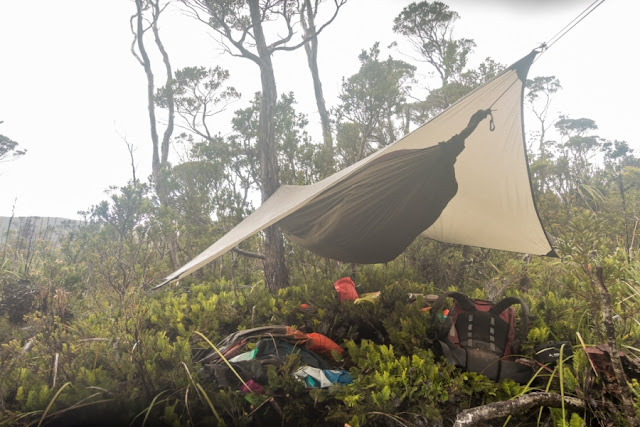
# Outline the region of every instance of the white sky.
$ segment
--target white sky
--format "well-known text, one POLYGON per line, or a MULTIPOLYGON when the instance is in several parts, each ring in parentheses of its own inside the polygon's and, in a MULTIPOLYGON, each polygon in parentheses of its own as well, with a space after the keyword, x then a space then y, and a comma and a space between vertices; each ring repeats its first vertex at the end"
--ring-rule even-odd
MULTIPOLYGON (((16 161, 0 163, 0 216, 10 216, 15 202, 15 215, 53 216, 77 218, 77 213, 106 198, 104 192, 111 185, 123 186, 131 176, 130 158, 123 138, 136 146, 137 176, 149 176, 151 160, 144 71, 130 54, 129 16, 136 10, 133 1, 105 1, 89 0, 32 1, 0 0, 0 122, 0 132, 29 150, 26 156, 16 161)), ((575 118, 589 117, 599 125, 598 135, 611 140, 626 140, 640 155, 640 141, 635 127, 640 116, 636 45, 640 38, 640 2, 633 0, 608 0, 535 62, 529 76, 556 75, 564 88, 555 98, 554 109, 575 118)), ((472 66, 489 56, 507 66, 553 36, 590 4, 591 0, 550 1, 518 0, 453 0, 446 3, 462 16, 456 27, 456 37, 474 38, 477 44, 472 66)), ((384 55, 410 60, 384 48, 397 38, 392 32, 393 19, 410 0, 350 0, 336 20, 319 39, 320 69, 328 105, 334 105, 342 78, 358 72, 357 54, 379 40, 384 55)), ((175 13, 161 24, 161 33, 175 69, 189 65, 222 66, 231 70, 231 82, 244 97, 230 109, 244 108, 259 86, 258 68, 250 61, 225 57, 204 26, 175 13)), ((317 131, 317 118, 310 77, 303 52, 277 54, 275 65, 279 92, 294 91, 299 102, 297 109, 307 114, 317 131)), ((157 83, 162 82, 161 65, 156 57, 157 83)), ((421 74, 430 70, 418 64, 421 74)))

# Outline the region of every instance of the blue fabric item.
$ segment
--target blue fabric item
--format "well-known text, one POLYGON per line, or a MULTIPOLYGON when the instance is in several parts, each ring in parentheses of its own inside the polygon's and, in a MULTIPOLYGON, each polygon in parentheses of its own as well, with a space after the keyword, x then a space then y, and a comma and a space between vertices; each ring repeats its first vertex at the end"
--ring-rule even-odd
POLYGON ((309 376, 308 375, 305 379, 306 386, 312 388, 316 388, 320 387, 318 383, 315 381, 313 377, 309 376))
POLYGON ((344 370, 323 370, 323 372, 327 378, 331 383, 350 384, 353 382, 349 372, 344 370))
POLYGON ((329 387, 333 382, 329 381, 324 373, 321 369, 309 366, 303 366, 294 373, 294 376, 300 380, 306 383, 307 387, 318 388, 324 388, 329 387))
POLYGON ((314 388, 326 388, 334 384, 340 384, 340 385, 352 383, 352 379, 348 371, 340 370, 323 370, 308 366, 304 366, 294 373, 294 376, 305 383, 307 387, 314 388))

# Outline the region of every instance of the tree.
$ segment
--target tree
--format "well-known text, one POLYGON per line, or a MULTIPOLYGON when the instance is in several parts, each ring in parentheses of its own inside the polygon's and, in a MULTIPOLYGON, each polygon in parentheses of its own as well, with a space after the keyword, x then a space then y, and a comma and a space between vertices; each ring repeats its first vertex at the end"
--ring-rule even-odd
POLYGON ((551 104, 552 95, 562 88, 558 79, 554 76, 540 76, 533 79, 527 79, 526 84, 527 92, 525 97, 531 109, 538 120, 540 125, 538 133, 540 155, 544 160, 545 154, 545 143, 546 133, 551 126, 548 122, 549 108, 551 104))
POLYGON ((412 3, 406 7, 402 11, 394 20, 393 31, 402 35, 409 41, 413 48, 420 56, 419 60, 426 62, 434 67, 441 80, 442 86, 447 85, 451 80, 455 80, 462 72, 466 66, 468 57, 475 45, 475 41, 468 39, 454 39, 452 35, 455 22, 461 17, 457 12, 450 10, 448 6, 443 3, 436 1, 432 3, 424 1, 418 3, 412 3))
MULTIPOLYGON (((19 148, 19 144, 8 137, 0 134, 0 161, 4 161, 17 158, 26 154, 27 150, 19 148)), ((4 122, 0 121, 0 124, 4 122)))
POLYGON ((151 219, 157 216, 157 202, 147 184, 132 182, 121 188, 111 188, 110 200, 106 200, 90 208, 89 212, 84 212, 87 223, 74 237, 83 251, 81 258, 86 261, 89 274, 94 275, 105 288, 100 291, 111 290, 116 294, 120 304, 119 309, 123 310, 125 298, 148 287, 158 280, 159 270, 165 258, 165 246, 158 237, 159 224, 151 219))
POLYGON ((239 148, 214 131, 212 120, 241 96, 234 87, 225 85, 230 76, 228 71, 218 66, 211 68, 192 66, 176 70, 170 88, 166 85, 158 89, 155 96, 156 107, 169 109, 173 101, 176 117, 175 126, 185 130, 175 138, 175 142, 184 144, 183 163, 173 167, 167 177, 168 195, 176 215, 176 224, 180 231, 180 248, 190 259, 206 247, 203 243, 206 236, 220 236, 238 222, 246 211, 248 191, 253 181, 246 185, 238 164, 243 163, 243 157, 239 148), (244 190, 237 188, 238 182, 243 186, 244 190))
POLYGON ((3 135, 0 135, 0 161, 3 161, 16 158, 26 154, 26 149, 18 149, 18 143, 3 135))
MULTIPOLYGON (((303 27, 306 41, 304 47, 312 77, 316 102, 321 121, 324 146, 321 160, 323 164, 322 169, 325 176, 331 174, 334 169, 334 150, 330 118, 324 98, 322 84, 320 78, 317 58, 318 54, 318 37, 313 35, 317 33, 315 22, 318 13, 321 0, 302 0, 299 4, 300 23, 303 27)), ((345 4, 346 0, 343 0, 339 3, 345 4)))
POLYGON ((453 33, 455 24, 460 17, 458 13, 449 9, 447 5, 438 1, 431 3, 423 1, 409 4, 394 20, 393 31, 403 36, 418 55, 416 60, 427 63, 433 68, 440 79, 441 87, 430 90, 425 100, 410 104, 410 120, 420 125, 434 117, 479 85, 491 79, 504 69, 503 65, 487 57, 476 69, 467 69, 468 58, 476 44, 472 39, 454 38, 453 33))
MULTIPOLYGON (((631 263, 631 256, 630 254, 632 243, 629 231, 629 217, 627 207, 627 192, 637 184, 633 182, 633 175, 637 175, 637 168, 638 160, 633 154, 633 149, 631 149, 626 141, 614 140, 616 141, 605 141, 602 145, 602 150, 604 154, 605 171, 609 173, 610 179, 616 183, 620 196, 620 205, 624 222, 625 251, 627 258, 627 263, 631 263)), ((637 220, 637 215, 632 216, 638 221, 637 220)))
POLYGON ((572 119, 565 116, 561 116, 554 126, 563 139, 557 145, 564 158, 569 162, 571 169, 569 172, 575 186, 579 184, 582 178, 586 177, 592 170, 592 158, 600 151, 601 143, 599 136, 589 135, 586 134, 593 130, 597 130, 597 126, 594 120, 586 118, 572 119))
MULTIPOLYGON (((212 103, 195 108, 198 103, 191 98, 188 102, 177 95, 176 105, 187 104, 193 107, 183 119, 195 132, 178 135, 178 141, 183 141, 188 148, 183 155, 183 162, 172 168, 169 179, 169 194, 178 217, 185 221, 178 220, 180 232, 180 249, 192 257, 205 248, 204 244, 213 237, 220 237, 244 218, 251 210, 250 192, 256 190, 260 174, 260 166, 257 160, 257 141, 261 96, 256 93, 249 107, 236 110, 232 123, 233 132, 227 137, 212 134, 201 120, 205 111, 212 111, 216 104, 212 103)), ((281 166, 281 180, 287 184, 310 184, 319 178, 318 158, 322 147, 312 143, 305 129, 308 123, 306 116, 295 111, 295 97, 290 93, 281 96, 276 106, 275 124, 278 161, 281 166)), ((175 93, 183 92, 178 85, 175 93)))
MULTIPOLYGON (((144 69, 147 80, 147 104, 153 150, 152 159, 152 172, 156 192, 163 207, 168 210, 170 204, 165 182, 165 177, 168 166, 168 159, 170 140, 173 133, 175 110, 173 98, 173 73, 168 54, 159 35, 158 22, 160 15, 166 6, 160 8, 160 0, 135 0, 136 12, 130 20, 131 31, 134 37, 131 47, 131 52, 144 69), (155 85, 152 64, 144 40, 144 35, 151 28, 156 47, 162 56, 166 75, 166 90, 164 94, 168 112, 166 125, 161 141, 158 132, 158 122, 155 109, 155 85)), ((178 268, 180 264, 175 233, 169 231, 169 251, 173 269, 178 268)))
POLYGON ((487 58, 475 69, 466 70, 462 73, 454 80, 445 84, 442 87, 430 90, 425 100, 411 104, 411 118, 416 124, 421 124, 426 122, 439 114, 478 86, 488 81, 500 73, 505 68, 503 64, 498 63, 491 58, 487 58))
POLYGON ((558 141, 546 141, 549 149, 545 149, 544 165, 534 165, 534 174, 539 177, 544 174, 544 182, 538 185, 539 189, 560 198, 565 208, 570 209, 572 205, 581 205, 589 209, 597 210, 598 206, 604 199, 603 191, 606 184, 606 174, 601 172, 600 157, 603 147, 603 140, 595 135, 589 135, 590 132, 597 129, 597 125, 593 120, 585 118, 575 119, 563 115, 553 124, 560 137, 558 141))
MULTIPOLYGON (((276 107, 275 124, 275 137, 280 168, 280 175, 282 183, 301 185, 310 184, 319 179, 323 171, 320 159, 323 148, 312 143, 306 129, 308 122, 306 115, 297 113, 295 109, 296 100, 293 92, 281 95, 276 107)), ((231 139, 243 141, 244 149, 248 151, 255 151, 257 139, 259 110, 261 95, 257 92, 249 107, 237 111, 233 121, 234 134, 231 139)), ((253 174, 257 177, 258 173, 253 169, 253 174)))
POLYGON ((337 148, 343 167, 355 163, 378 149, 396 141, 402 133, 403 126, 402 119, 407 96, 410 88, 408 84, 414 75, 415 67, 405 62, 390 58, 380 61, 379 42, 368 51, 363 50, 359 56, 361 64, 359 71, 347 79, 343 79, 341 91, 339 95, 340 104, 335 109, 337 120, 337 148))
MULTIPOLYGON (((291 43, 295 33, 293 18, 296 10, 293 3, 288 1, 252 0, 243 1, 231 0, 183 0, 198 19, 205 23, 221 36, 226 43, 225 48, 231 54, 245 58, 255 63, 260 70, 261 84, 261 98, 257 144, 261 169, 259 184, 263 203, 280 187, 279 169, 275 137, 275 114, 278 97, 272 58, 275 51, 291 51, 299 48, 312 37, 316 37, 328 25, 333 21, 344 2, 334 1, 335 11, 328 21, 318 27, 314 34, 307 34, 297 43, 291 43), (268 34, 279 34, 272 43, 268 43, 264 26, 265 22, 271 25, 283 24, 283 32, 272 31, 268 34), (202 13, 206 14, 206 18, 200 17, 202 13)), ((264 262, 265 284, 272 290, 288 286, 288 275, 284 258, 284 248, 282 234, 274 225, 264 230, 265 240, 265 257, 264 262)))
POLYGON ((172 90, 173 74, 169 58, 159 35, 158 22, 161 12, 165 9, 160 7, 160 0, 135 0, 136 8, 136 13, 132 16, 130 21, 132 33, 134 37, 131 48, 132 53, 144 69, 147 80, 147 103, 153 149, 152 162, 152 172, 159 197, 164 199, 161 176, 162 169, 167 167, 170 139, 173 132, 175 111, 172 90), (152 64, 144 40, 144 35, 150 28, 153 32, 155 44, 162 56, 166 73, 166 80, 164 97, 168 112, 167 119, 167 125, 160 141, 158 131, 158 123, 155 108, 155 85, 152 64), (150 17, 147 16, 150 12, 150 17))
POLYGON ((234 87, 224 85, 229 78, 229 71, 217 66, 215 68, 195 67, 187 67, 176 70, 174 78, 170 81, 171 87, 166 85, 157 90, 154 101, 157 106, 167 110, 171 113, 170 109, 174 108, 175 113, 182 119, 181 127, 205 140, 212 140, 215 136, 211 130, 211 119, 225 110, 234 101, 241 97, 234 87))
POLYGON ((180 250, 189 258, 193 258, 210 244, 212 238, 218 238, 240 221, 241 217, 248 211, 247 204, 231 175, 230 158, 232 154, 227 143, 221 138, 216 137, 211 140, 193 144, 186 160, 172 168, 168 181, 168 190, 176 216, 176 225, 179 230, 179 238, 180 250))
POLYGON ((532 171, 535 175, 539 175, 539 184, 536 188, 541 192, 545 192, 547 170, 549 166, 549 158, 550 154, 545 146, 550 142, 546 140, 547 132, 553 124, 549 122, 549 108, 551 104, 552 95, 562 88, 558 79, 554 76, 540 76, 533 79, 527 79, 526 84, 527 92, 525 98, 527 102, 538 121, 540 126, 537 132, 539 147, 538 158, 532 166, 532 171))

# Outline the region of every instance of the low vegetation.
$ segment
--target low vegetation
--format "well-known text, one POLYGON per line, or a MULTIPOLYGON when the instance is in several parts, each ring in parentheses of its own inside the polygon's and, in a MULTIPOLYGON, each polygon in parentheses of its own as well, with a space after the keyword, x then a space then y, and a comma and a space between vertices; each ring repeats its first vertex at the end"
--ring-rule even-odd
MULTIPOLYGON (((357 266, 358 293, 381 291, 378 301, 359 304, 340 303, 331 283, 352 268, 289 247, 293 284, 273 294, 265 288, 257 262, 229 254, 199 276, 159 291, 147 292, 168 260, 155 254, 162 249, 145 240, 153 231, 143 228, 146 221, 96 224, 95 216, 81 229, 72 232, 62 248, 49 248, 43 240, 31 259, 13 255, 14 248, 7 245, 2 269, 0 395, 3 421, 9 425, 48 424, 58 425, 99 424, 107 419, 111 425, 223 425, 323 424, 378 425, 451 425, 461 410, 516 398, 535 391, 557 392, 586 401, 583 411, 557 408, 533 410, 511 418, 511 424, 534 419, 559 425, 616 424, 623 422, 615 380, 594 372, 577 336, 587 345, 606 342, 600 315, 601 301, 594 286, 594 265, 604 266, 605 280, 613 300, 617 337, 623 351, 632 359, 640 347, 637 277, 640 272, 638 262, 628 262, 625 251, 593 247, 581 247, 585 234, 597 229, 597 215, 576 212, 563 246, 573 250, 559 259, 529 258, 477 249, 463 255, 462 249, 419 239, 400 258, 386 265, 357 266), (523 298, 531 307, 532 327, 523 352, 531 356, 533 347, 552 341, 570 341, 575 355, 551 373, 543 371, 529 384, 521 385, 510 380, 494 383, 484 376, 455 369, 432 353, 431 315, 417 302, 409 303, 409 294, 436 294, 455 287, 473 297, 494 298, 510 294, 523 298), (262 396, 213 386, 196 360, 209 346, 202 336, 215 343, 237 330, 278 323, 325 334, 347 350, 335 365, 352 373, 353 384, 311 390, 291 376, 300 362, 296 357, 270 374, 262 396)), ((640 385, 630 377, 630 386, 640 404, 640 385)))

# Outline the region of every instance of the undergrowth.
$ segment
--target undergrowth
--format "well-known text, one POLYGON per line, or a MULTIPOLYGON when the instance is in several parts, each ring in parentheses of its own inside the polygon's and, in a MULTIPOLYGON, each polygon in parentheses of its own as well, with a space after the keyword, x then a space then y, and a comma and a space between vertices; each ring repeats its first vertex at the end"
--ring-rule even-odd
MULTIPOLYGON (((496 383, 481 375, 457 370, 432 353, 431 315, 420 302, 410 302, 408 295, 441 293, 433 284, 404 279, 398 265, 362 267, 357 278, 359 293, 381 291, 377 302, 340 303, 332 285, 334 278, 313 279, 271 294, 259 280, 244 286, 232 280, 197 281, 153 293, 133 292, 98 296, 87 288, 77 295, 62 294, 62 286, 48 291, 56 297, 45 307, 34 304, 18 325, 5 314, 1 319, 0 390, 2 424, 95 425, 271 425, 295 423, 299 425, 451 425, 461 410, 484 404, 507 400, 531 391, 555 391, 592 400, 613 398, 602 379, 589 374, 589 364, 575 339, 577 331, 589 342, 596 342, 595 319, 588 316, 589 302, 558 291, 556 287, 535 283, 537 264, 530 264, 530 292, 511 285, 504 293, 522 297, 531 306, 532 326, 524 351, 531 353, 533 346, 550 341, 572 340, 576 355, 562 366, 562 382, 558 373, 544 371, 528 386, 508 380, 496 383), (306 332, 319 332, 331 338, 347 350, 335 365, 350 372, 354 383, 322 390, 310 390, 291 376, 301 363, 295 355, 279 368, 270 367, 264 394, 246 393, 226 388, 216 388, 202 376, 202 366, 195 362, 209 347, 200 334, 215 343, 237 330, 275 324, 289 325, 306 332), (66 298, 66 311, 61 311, 61 298, 66 298)), ((605 407, 591 412, 578 414, 553 410, 526 414, 509 422, 515 423, 540 416, 545 423, 574 425, 580 420, 613 420, 616 414, 605 407)), ((626 325, 620 330, 629 346, 637 348, 638 327, 626 325)), ((469 295, 486 298, 486 289, 477 289, 469 295)), ((571 282, 573 275, 557 275, 554 280, 571 282)), ((636 380, 631 384, 639 402, 640 388, 636 380)))

